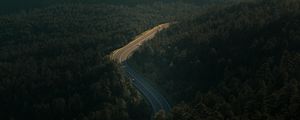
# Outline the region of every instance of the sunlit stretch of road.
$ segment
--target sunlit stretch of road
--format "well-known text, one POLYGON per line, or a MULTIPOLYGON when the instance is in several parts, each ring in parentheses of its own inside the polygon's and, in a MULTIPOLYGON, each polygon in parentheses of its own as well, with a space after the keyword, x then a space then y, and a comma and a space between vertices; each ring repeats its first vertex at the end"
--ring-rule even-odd
POLYGON ((168 28, 170 25, 170 23, 164 23, 166 24, 161 24, 153 28, 146 31, 139 35, 132 41, 123 47, 116 50, 110 55, 111 59, 115 60, 119 63, 121 63, 128 59, 134 52, 136 50, 146 41, 151 39, 154 38, 157 33, 164 29, 168 28))
POLYGON ((140 75, 131 68, 126 61, 144 42, 153 38, 154 38, 157 33, 164 29, 166 29, 172 24, 170 23, 164 23, 166 24, 161 24, 151 29, 150 29, 139 35, 132 41, 128 44, 123 47, 116 50, 111 53, 110 57, 111 59, 121 64, 125 72, 127 72, 128 76, 132 81, 133 85, 140 91, 151 105, 152 108, 154 113, 158 112, 159 110, 170 111, 171 107, 167 100, 153 87, 140 75))

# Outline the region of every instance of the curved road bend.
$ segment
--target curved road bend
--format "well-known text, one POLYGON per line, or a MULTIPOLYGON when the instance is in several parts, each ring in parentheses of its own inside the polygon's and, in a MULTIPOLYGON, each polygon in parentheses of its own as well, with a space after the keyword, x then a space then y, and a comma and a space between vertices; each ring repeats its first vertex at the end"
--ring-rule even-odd
POLYGON ((153 28, 146 31, 139 35, 132 41, 128 44, 123 47, 116 50, 111 53, 110 57, 111 59, 116 61, 122 65, 122 67, 132 81, 133 85, 142 93, 149 103, 150 103, 154 113, 155 113, 161 110, 167 111, 167 112, 171 110, 171 107, 167 100, 153 87, 140 75, 131 68, 126 61, 144 42, 153 38, 154 38, 157 33, 164 29, 167 29, 172 23, 164 23, 166 24, 161 24, 153 28))
POLYGON ((132 83, 145 97, 148 100, 152 107, 154 113, 159 112, 157 111, 163 110, 167 112, 171 110, 171 107, 167 100, 155 89, 140 75, 131 68, 127 63, 128 62, 124 62, 122 66, 123 66, 123 68, 127 73, 129 77, 129 78, 133 79, 132 83))

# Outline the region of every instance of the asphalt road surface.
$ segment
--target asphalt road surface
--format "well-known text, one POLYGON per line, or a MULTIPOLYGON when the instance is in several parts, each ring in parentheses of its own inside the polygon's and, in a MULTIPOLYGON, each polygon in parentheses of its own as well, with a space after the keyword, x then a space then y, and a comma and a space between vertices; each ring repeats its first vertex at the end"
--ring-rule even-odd
POLYGON ((123 47, 116 50, 111 53, 110 57, 113 61, 114 60, 119 63, 132 81, 133 85, 140 91, 150 104, 154 113, 159 112, 157 111, 163 110, 167 112, 171 110, 171 107, 166 98, 162 96, 162 94, 153 87, 140 75, 131 68, 126 61, 144 42, 153 38, 154 38, 157 33, 164 29, 166 29, 173 23, 164 23, 166 24, 161 24, 153 28, 146 31, 139 35, 131 42, 123 47))
POLYGON ((151 39, 154 38, 157 33, 164 29, 168 28, 171 24, 172 23, 164 23, 166 24, 161 24, 153 28, 146 31, 139 35, 132 41, 123 47, 118 49, 114 51, 113 52, 110 56, 111 59, 117 61, 119 63, 121 63, 128 59, 134 52, 136 50, 146 41, 151 39))

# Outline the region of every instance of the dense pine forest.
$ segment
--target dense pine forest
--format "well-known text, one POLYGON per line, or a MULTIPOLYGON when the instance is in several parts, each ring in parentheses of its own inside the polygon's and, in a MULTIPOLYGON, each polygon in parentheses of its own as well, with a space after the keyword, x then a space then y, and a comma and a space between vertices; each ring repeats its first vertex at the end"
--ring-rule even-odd
POLYGON ((146 111, 139 116, 131 116, 133 112, 143 108, 145 105, 131 85, 128 80, 124 79, 117 67, 104 56, 116 46, 120 45, 124 39, 130 39, 134 34, 142 29, 135 26, 144 23, 142 16, 141 19, 132 15, 125 20, 134 22, 134 24, 122 22, 125 18, 118 18, 127 14, 118 12, 125 9, 134 12, 130 8, 119 8, 111 6, 59 6, 49 8, 11 16, 4 16, 0 18, 0 28, 6 28, 1 30, 0 35, 1 54, 0 63, 1 88, 0 93, 1 119, 5 120, 12 119, 44 120, 65 119, 141 119, 148 114, 146 111), (108 17, 104 17, 106 11, 115 12, 108 17), (102 24, 109 22, 111 24, 102 24))
POLYGON ((150 118, 150 108, 145 102, 142 97, 132 86, 130 82, 122 73, 115 63, 108 59, 107 55, 115 49, 122 46, 127 43, 136 35, 157 24, 175 19, 177 15, 183 15, 187 12, 194 11, 199 8, 191 5, 181 9, 182 4, 168 4, 169 8, 162 8, 166 5, 158 4, 151 6, 128 7, 103 4, 94 5, 80 4, 63 4, 41 9, 37 9, 10 15, 4 15, 0 17, 0 47, 1 51, 0 64, 0 118, 4 120, 42 120, 68 120, 74 119, 81 120, 107 120, 134 119, 138 120, 150 118), (175 10, 176 8, 176 12, 169 12, 175 10), (148 8, 156 8, 152 10, 148 8))
MULTIPOLYGON (((300 105, 300 86, 299 82, 300 76, 300 44, 299 40, 300 36, 300 2, 296 0, 266 0, 268 1, 250 2, 237 4, 204 14, 195 19, 188 21, 179 23, 149 42, 138 52, 134 56, 130 63, 159 88, 166 93, 165 95, 171 100, 175 106, 170 119, 180 120, 184 119, 189 120, 223 119, 248 120, 292 120, 299 119, 300 105)), ((158 120, 166 117, 160 114, 158 120)))
MULTIPOLYGON (((64 4, 62 5, 71 4, 89 4, 87 5, 96 4, 106 4, 122 6, 128 6, 147 5, 151 5, 154 3, 176 3, 176 2, 192 4, 197 4, 201 6, 225 1, 223 0, 25 0, 27 1, 21 0, 3 0, 1 1, 0 2, 0 15, 3 14, 17 13, 21 11, 26 11, 34 9, 44 8, 50 6, 64 4)), ((240 1, 238 0, 226 0, 230 2, 233 1, 240 1)))
POLYGON ((289 120, 299 119, 300 103, 300 0, 152 0, 30 0, 26 1, 18 0, 5 0, 0 2, 0 120, 147 120, 151 119, 162 120, 289 120), (171 102, 173 107, 170 113, 162 111, 153 115, 150 105, 143 96, 132 84, 132 80, 127 77, 120 65, 109 59, 108 55, 114 50, 127 44, 137 35, 152 27, 165 22, 177 22, 168 29, 161 32, 152 40, 145 43, 129 60, 129 65, 142 75, 171 102))

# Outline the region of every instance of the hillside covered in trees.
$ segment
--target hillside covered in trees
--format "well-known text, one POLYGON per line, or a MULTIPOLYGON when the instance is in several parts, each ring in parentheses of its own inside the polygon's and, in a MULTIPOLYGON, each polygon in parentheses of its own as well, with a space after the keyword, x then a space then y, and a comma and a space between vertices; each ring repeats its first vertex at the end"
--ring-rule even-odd
MULTIPOLYGON (((292 120, 299 119, 300 105, 300 48, 299 50, 300 42, 300 2, 297 0, 263 0, 256 2, 247 2, 224 7, 219 6, 217 10, 209 12, 189 21, 180 22, 164 32, 158 35, 154 40, 147 42, 145 46, 134 55, 129 63, 155 85, 167 94, 164 94, 172 101, 175 106, 169 119, 180 120, 209 120, 213 119, 248 120, 292 120)), ((162 115, 158 115, 156 119, 167 119, 162 115)))
POLYGON ((182 4, 174 3, 168 4, 158 3, 152 5, 131 7, 103 4, 70 4, 56 5, 40 9, 36 9, 16 14, 6 15, 0 16, 0 91, 0 120, 75 120, 121 120, 131 119, 141 120, 150 118, 150 107, 145 102, 142 97, 132 86, 129 80, 125 77, 117 66, 106 57, 111 51, 122 46, 130 41, 134 36, 155 25, 176 19, 180 16, 186 16, 186 18, 190 18, 195 15, 184 13, 195 11, 200 8, 189 4, 182 4))
POLYGON ((300 48, 300 0, 169 0, 31 0, 25 1, 17 0, 0 1, 0 120, 140 120, 151 119, 150 105, 144 100, 142 95, 135 89, 118 65, 107 58, 112 51, 128 43, 134 37, 140 33, 158 24, 168 22, 177 22, 168 29, 162 32, 152 40, 148 42, 130 58, 129 64, 141 74, 171 101, 174 107, 171 113, 165 114, 161 112, 156 114, 155 119, 194 120, 228 119, 239 120, 267 120, 298 119, 300 111, 300 82, 300 48))
MULTIPOLYGON (((120 16, 127 14, 118 12, 124 9, 111 6, 58 6, 49 8, 11 16, 4 16, 0 18, 0 28, 6 28, 0 30, 0 45, 1 49, 0 66, 0 75, 1 79, 0 90, 0 114, 1 119, 6 120, 11 119, 22 120, 26 119, 31 120, 76 119, 135 119, 129 111, 145 106, 144 105, 137 94, 128 81, 120 73, 116 66, 111 62, 104 55, 114 48, 113 47, 121 44, 123 39, 128 39, 135 34, 124 34, 128 32, 139 32, 136 26, 125 24, 120 16), (115 14, 109 16, 109 18, 105 18, 106 11, 115 11, 115 14), (110 24, 102 24, 107 22, 110 21, 110 24)), ((141 19, 133 16, 126 20, 139 24, 145 22, 141 19)), ((135 116, 140 119, 145 116, 135 116)))

